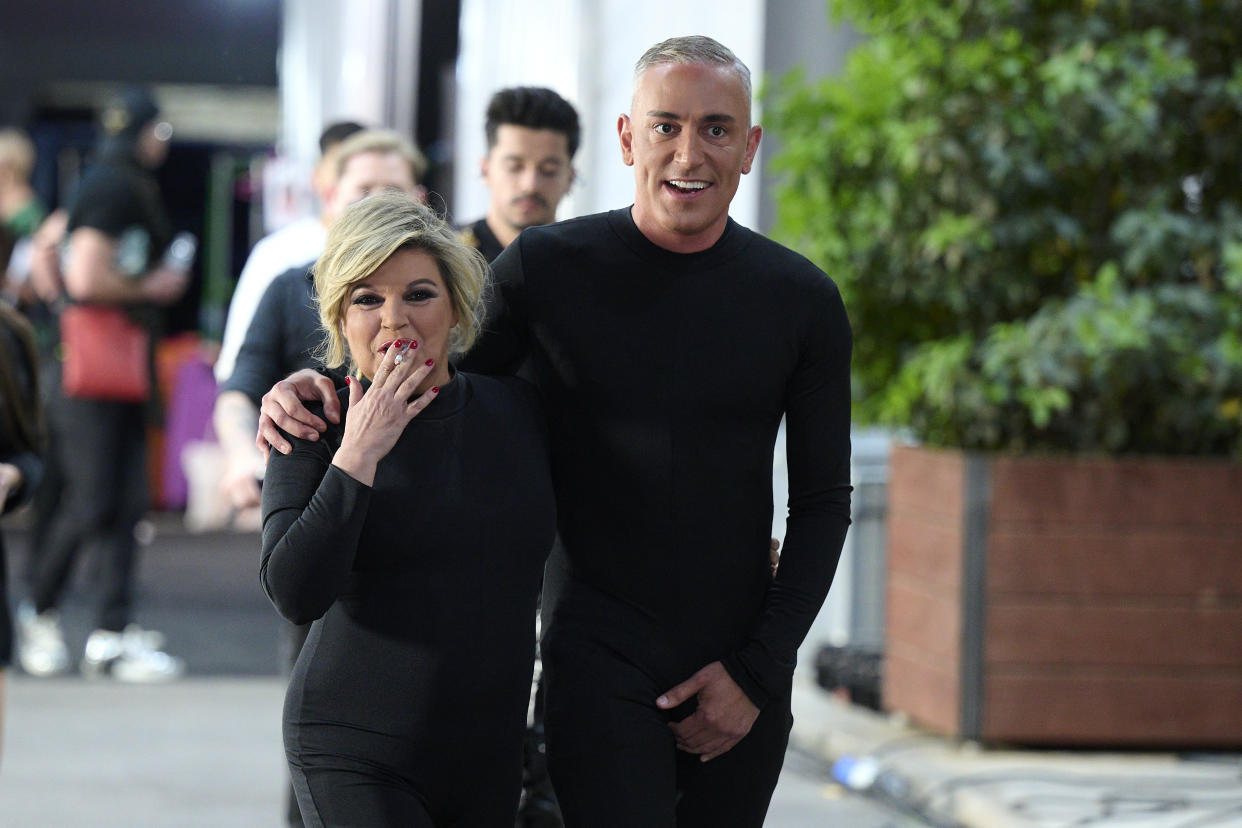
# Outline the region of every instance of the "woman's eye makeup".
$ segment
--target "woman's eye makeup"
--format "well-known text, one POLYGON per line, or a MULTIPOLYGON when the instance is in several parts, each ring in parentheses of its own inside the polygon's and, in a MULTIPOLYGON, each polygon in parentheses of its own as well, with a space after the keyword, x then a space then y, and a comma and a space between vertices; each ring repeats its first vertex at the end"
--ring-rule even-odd
MULTIPOLYGON (((403 296, 403 301, 412 302, 421 302, 436 298, 438 294, 434 289, 419 287, 407 291, 403 296)), ((350 303, 354 305, 374 305, 381 304, 385 301, 380 295, 368 292, 359 292, 351 298, 350 303)))

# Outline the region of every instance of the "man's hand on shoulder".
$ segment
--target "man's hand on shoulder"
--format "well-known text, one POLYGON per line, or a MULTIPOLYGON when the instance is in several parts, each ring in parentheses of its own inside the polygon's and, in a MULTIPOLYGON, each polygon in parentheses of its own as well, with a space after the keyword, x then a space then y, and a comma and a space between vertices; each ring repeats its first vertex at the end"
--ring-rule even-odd
POLYGON ((272 447, 286 455, 293 448, 280 433, 280 429, 308 440, 316 440, 320 432, 326 430, 327 424, 307 410, 303 401, 318 400, 323 403, 325 419, 333 423, 340 423, 340 406, 335 387, 329 378, 311 369, 301 369, 273 386, 262 398, 256 444, 266 460, 272 447))
POLYGON ((657 699, 659 709, 673 709, 696 695, 698 699, 697 711, 684 720, 670 724, 676 736, 677 747, 681 750, 700 755, 701 761, 705 762, 724 754, 748 734, 759 714, 759 710, 729 675, 719 660, 708 665, 657 699))

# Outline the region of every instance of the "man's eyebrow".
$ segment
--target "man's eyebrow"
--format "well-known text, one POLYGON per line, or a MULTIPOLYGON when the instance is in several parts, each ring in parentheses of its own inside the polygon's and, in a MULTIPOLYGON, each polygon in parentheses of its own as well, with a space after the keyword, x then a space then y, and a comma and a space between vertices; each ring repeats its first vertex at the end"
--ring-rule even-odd
MULTIPOLYGON (((733 116, 726 113, 711 113, 702 117, 701 121, 712 123, 734 123, 737 119, 733 116)), ((679 114, 666 111, 656 110, 647 111, 647 116, 653 118, 659 118, 671 120, 686 120, 687 118, 679 114)))
MULTIPOLYGON (((553 155, 534 159, 534 163, 538 164, 542 164, 550 162, 561 164, 563 160, 558 156, 553 155)), ((511 153, 501 157, 501 161, 524 161, 528 160, 527 156, 517 153, 511 153)))

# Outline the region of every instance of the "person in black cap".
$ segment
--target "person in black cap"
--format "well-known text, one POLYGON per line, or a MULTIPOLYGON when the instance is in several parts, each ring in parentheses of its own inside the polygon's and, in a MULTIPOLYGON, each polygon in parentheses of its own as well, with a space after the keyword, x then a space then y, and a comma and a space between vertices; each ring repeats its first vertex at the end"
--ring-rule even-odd
MULTIPOLYGON (((70 663, 56 612, 84 542, 98 541, 99 563, 94 569, 100 600, 95 628, 88 638, 81 667, 86 675, 135 682, 165 681, 183 674, 184 662, 162 651, 162 636, 131 623, 131 604, 136 554, 134 528, 147 509, 145 442, 148 402, 61 395, 50 408, 49 423, 64 484, 57 517, 31 569, 31 602, 19 608, 20 663, 32 675, 47 676, 65 671, 70 663)), ((129 317, 153 333, 161 307, 177 302, 187 287, 194 242, 187 239, 175 244, 153 171, 166 160, 172 132, 148 89, 136 87, 124 89, 102 114, 104 134, 96 161, 85 175, 70 209, 62 269, 65 291, 70 302, 123 308, 129 317)))

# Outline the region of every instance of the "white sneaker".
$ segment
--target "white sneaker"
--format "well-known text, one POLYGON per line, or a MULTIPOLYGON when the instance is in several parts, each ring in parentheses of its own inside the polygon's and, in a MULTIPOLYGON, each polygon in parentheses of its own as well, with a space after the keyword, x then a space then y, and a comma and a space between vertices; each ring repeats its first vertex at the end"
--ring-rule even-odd
POLYGON ((57 613, 51 610, 38 614, 31 603, 23 602, 18 607, 17 616, 19 661, 23 669, 32 676, 47 677, 64 673, 69 667, 69 657, 57 613))
POLYGON ((144 629, 132 623, 122 633, 100 629, 93 631, 88 638, 81 666, 82 673, 89 678, 111 678, 118 681, 134 683, 154 683, 174 680, 185 673, 184 660, 162 651, 164 638, 161 633, 144 629))

